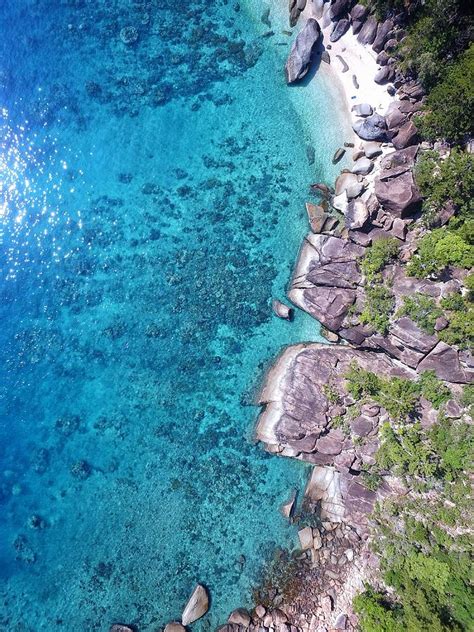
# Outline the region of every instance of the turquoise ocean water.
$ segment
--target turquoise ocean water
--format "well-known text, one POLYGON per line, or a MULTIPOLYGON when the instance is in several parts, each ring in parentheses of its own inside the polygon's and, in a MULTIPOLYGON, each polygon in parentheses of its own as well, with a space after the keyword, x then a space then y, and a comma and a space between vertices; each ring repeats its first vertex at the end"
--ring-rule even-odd
POLYGON ((333 87, 319 74, 307 87, 287 89, 281 69, 288 50, 284 10, 269 4, 192 0, 185 5, 166 0, 4 0, 0 8, 0 310, 0 631, 107 631, 111 621, 134 622, 142 632, 155 632, 166 621, 178 617, 196 580, 209 586, 212 610, 192 628, 201 631, 223 622, 231 609, 251 603, 251 591, 276 546, 294 547, 296 535, 277 510, 292 488, 302 486, 307 471, 300 463, 269 456, 251 441, 257 411, 251 400, 269 362, 286 343, 319 339, 317 323, 299 313, 291 324, 271 316, 271 297, 282 297, 306 226, 304 206, 309 182, 335 177, 330 159, 346 133, 333 87), (270 7, 271 36, 259 17, 270 7), (314 163, 308 163, 308 144, 314 148, 314 163))

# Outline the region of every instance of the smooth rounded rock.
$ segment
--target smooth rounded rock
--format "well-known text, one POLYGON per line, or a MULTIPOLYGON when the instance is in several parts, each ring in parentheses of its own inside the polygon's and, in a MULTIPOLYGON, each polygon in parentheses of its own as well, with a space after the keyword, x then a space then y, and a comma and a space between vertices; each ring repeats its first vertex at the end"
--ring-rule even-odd
POLYGON ((365 117, 371 116, 373 113, 373 109, 371 105, 367 103, 359 103, 361 104, 356 104, 352 106, 351 110, 356 116, 365 117))
POLYGON ((171 622, 165 625, 164 632, 186 632, 186 629, 181 623, 177 622, 171 622))
POLYGON ((209 605, 209 597, 206 588, 200 584, 197 584, 182 614, 182 624, 186 626, 202 617, 208 611, 209 605))
POLYGON ((318 23, 314 18, 309 18, 306 23, 294 41, 290 54, 285 67, 287 82, 289 84, 293 83, 303 78, 308 72, 312 57, 313 51, 321 35, 321 30, 318 23))
POLYGON ((356 121, 352 127, 357 135, 364 140, 371 140, 385 141, 387 137, 386 133, 387 129, 385 118, 377 113, 375 113, 368 117, 357 121, 356 121))
POLYGON ((247 628, 251 622, 251 618, 247 610, 243 608, 237 608, 229 615, 228 622, 247 628))
POLYGON ((289 307, 280 301, 275 298, 272 302, 272 308, 275 315, 281 319, 290 320, 292 316, 293 310, 289 307))
POLYGON ((352 173, 360 175, 367 175, 372 171, 373 167, 373 162, 366 157, 363 157, 358 159, 352 168, 352 173))

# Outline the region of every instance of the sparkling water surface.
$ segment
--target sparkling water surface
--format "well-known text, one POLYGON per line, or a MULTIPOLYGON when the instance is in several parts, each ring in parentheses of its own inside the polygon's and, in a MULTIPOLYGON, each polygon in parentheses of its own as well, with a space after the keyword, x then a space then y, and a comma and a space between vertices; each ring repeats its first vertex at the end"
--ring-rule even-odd
POLYGON ((251 593, 276 546, 295 547, 297 534, 278 513, 291 488, 303 486, 307 471, 301 463, 269 456, 251 440, 258 409, 251 403, 269 362, 285 344, 320 339, 317 324, 300 312, 291 324, 271 316, 271 298, 283 296, 307 224, 304 207, 310 182, 336 176, 329 159, 347 135, 333 86, 318 74, 307 87, 286 88, 282 68, 291 38, 285 34, 285 9, 258 0, 246 3, 194 0, 184 4, 165 0, 4 0, 0 8, 0 283, 1 301, 0 356, 0 631, 107 631, 113 621, 133 622, 143 632, 155 632, 170 619, 178 618, 196 581, 206 584, 213 600, 209 614, 192 626, 196 631, 216 627, 234 607, 251 604, 251 593), (269 7, 271 27, 260 19, 269 7))

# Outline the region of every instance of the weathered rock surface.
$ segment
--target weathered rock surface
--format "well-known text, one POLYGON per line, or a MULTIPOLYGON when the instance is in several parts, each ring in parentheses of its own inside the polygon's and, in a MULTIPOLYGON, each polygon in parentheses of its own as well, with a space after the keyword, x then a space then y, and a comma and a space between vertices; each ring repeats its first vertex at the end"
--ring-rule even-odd
POLYGON ((419 140, 418 132, 416 127, 411 120, 409 121, 399 128, 398 132, 392 139, 392 143, 396 149, 400 150, 412 145, 415 145, 419 140))
POLYGON ((209 605, 209 600, 206 588, 200 584, 197 584, 182 614, 182 622, 183 626, 187 626, 202 617, 208 611, 209 605))
POLYGON ((288 320, 292 319, 293 309, 276 299, 272 300, 272 309, 275 315, 280 318, 288 320))
POLYGON ((386 42, 388 38, 389 33, 392 31, 394 24, 392 20, 389 19, 378 25, 376 36, 374 41, 372 47, 375 52, 380 53, 383 49, 386 42))
POLYGON ((228 622, 241 626, 244 628, 248 628, 251 623, 251 619, 250 615, 246 609, 242 608, 238 608, 231 613, 228 619, 228 622))
POLYGON ((377 23, 374 17, 369 16, 366 20, 359 32, 357 38, 360 43, 372 45, 375 39, 377 31, 377 23))
POLYGON ((372 161, 366 157, 363 157, 358 159, 355 163, 352 168, 352 172, 355 174, 365 175, 369 174, 372 170, 374 165, 372 161))
POLYGON ((382 141, 386 140, 387 133, 387 128, 385 120, 382 116, 377 113, 375 113, 370 116, 360 120, 356 121, 352 127, 357 135, 364 140, 374 141, 382 141))
POLYGON ((375 183, 375 194, 382 207, 397 217, 403 218, 412 214, 420 208, 422 198, 416 185, 411 171, 407 171, 398 176, 384 179, 380 178, 376 178, 375 183))
POLYGON ((377 72, 374 78, 374 82, 381 85, 393 80, 395 73, 395 69, 391 66, 385 65, 377 72))
POLYGON ((348 30, 350 26, 350 23, 348 19, 340 19, 334 26, 330 36, 330 41, 335 42, 339 40, 348 30))
POLYGON ((288 59, 285 67, 286 73, 287 83, 291 84, 303 78, 307 73, 309 69, 314 49, 320 38, 321 32, 318 22, 315 19, 309 18, 303 28, 297 36, 294 42, 288 59))

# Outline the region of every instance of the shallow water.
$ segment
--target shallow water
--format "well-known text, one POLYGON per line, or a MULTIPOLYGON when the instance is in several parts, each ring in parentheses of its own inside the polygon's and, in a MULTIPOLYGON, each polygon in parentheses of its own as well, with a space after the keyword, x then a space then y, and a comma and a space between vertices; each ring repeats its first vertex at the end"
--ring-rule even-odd
POLYGON ((304 206, 309 181, 333 178, 337 170, 328 161, 346 133, 331 87, 318 75, 307 88, 286 89, 281 68, 289 47, 280 12, 270 15, 275 36, 261 37, 269 28, 260 21, 266 3, 243 4, 194 0, 181 9, 172 1, 5 0, 0 9, 1 188, 0 193, 1 390, 0 395, 0 630, 104 630, 116 620, 136 623, 142 632, 151 632, 179 614, 196 581, 206 583, 213 597, 210 614, 192 627, 198 630, 221 623, 232 608, 251 603, 251 591, 276 546, 295 546, 295 531, 284 522, 277 509, 293 487, 301 487, 307 472, 302 464, 269 456, 251 442, 257 411, 251 400, 271 358, 287 343, 320 339, 317 324, 300 312, 292 324, 271 317, 271 298, 282 297, 306 226, 304 206), (119 39, 122 27, 136 26, 138 41, 128 46, 119 39), (315 148, 314 164, 308 164, 307 145, 315 148))

